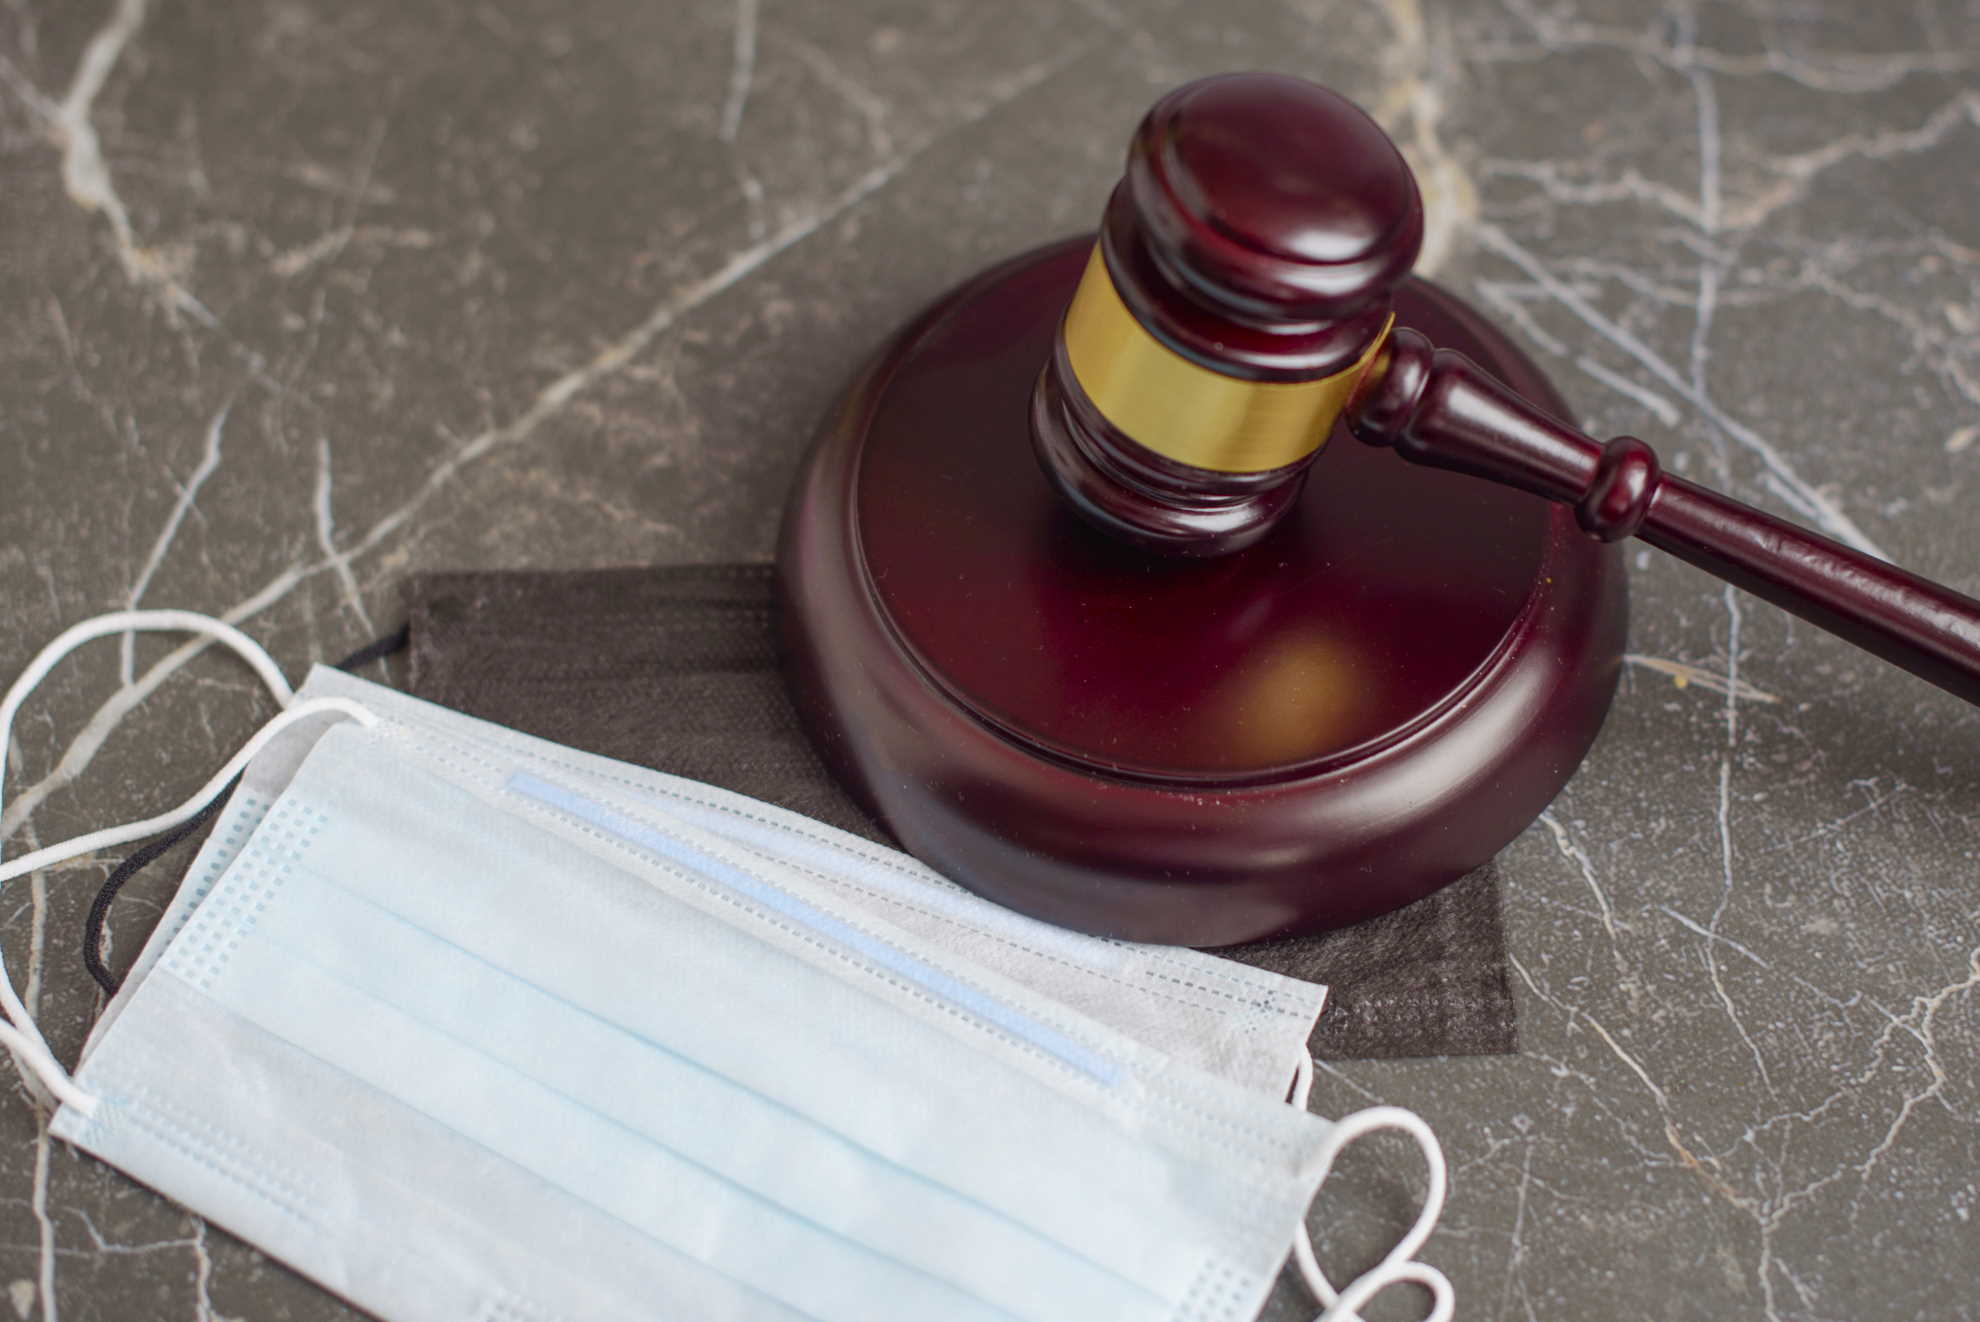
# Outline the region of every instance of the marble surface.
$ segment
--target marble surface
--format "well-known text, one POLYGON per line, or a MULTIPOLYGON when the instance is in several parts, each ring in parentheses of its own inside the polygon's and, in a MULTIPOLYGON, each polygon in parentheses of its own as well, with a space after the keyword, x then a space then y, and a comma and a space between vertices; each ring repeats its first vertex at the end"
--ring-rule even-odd
MULTIPOLYGON (((1092 223, 1135 119, 1158 92, 1194 74, 1257 65, 1314 76, 1371 106, 1411 154, 1433 215, 1425 265, 1509 323, 1596 430, 1652 437, 1676 469, 1980 593, 1980 8, 1970 0, 1771 0, 1658 8, 1624 0, 1241 0, 1216 6, 1108 0, 453 4, 0 0, 0 672, 78 617, 135 604, 225 612, 298 670, 394 623, 396 581, 412 567, 545 566, 763 558, 808 428, 861 357, 913 308, 990 259, 1092 223)), ((1611 721, 1581 774, 1502 860, 1524 1048, 1511 1058, 1347 1064, 1322 1075, 1317 1110, 1384 1100, 1419 1108, 1441 1132, 1455 1171, 1450 1211, 1426 1255, 1450 1272, 1468 1318, 1954 1319, 1980 1313, 1980 722, 1972 710, 1680 565, 1636 554, 1633 657, 1611 721)), ((0 1111, 0 1318, 330 1320, 343 1306, 44 1132, 18 1083, 0 1111)), ((30 707, 17 732, 3 826, 10 852, 176 802, 269 711, 247 676, 223 657, 155 641, 98 644, 30 707)), ((99 1004, 75 954, 83 909, 108 864, 93 859, 11 886, 0 912, 7 965, 68 1059, 99 1004)), ((1400 1149, 1352 1153, 1321 1218, 1338 1260, 1364 1258, 1408 1210, 1400 1149)), ((120 908, 113 934, 126 954, 159 910, 162 876, 120 908)), ((1311 1305, 1283 1286, 1265 1316, 1300 1319, 1311 1305)))

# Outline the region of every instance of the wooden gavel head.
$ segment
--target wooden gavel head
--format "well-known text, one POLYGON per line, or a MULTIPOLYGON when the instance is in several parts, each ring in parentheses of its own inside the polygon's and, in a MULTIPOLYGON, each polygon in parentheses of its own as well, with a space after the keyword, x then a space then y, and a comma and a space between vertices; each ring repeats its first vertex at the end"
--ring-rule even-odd
POLYGON ((1150 110, 1132 139, 1124 177, 1107 204, 1098 237, 1037 386, 1031 416, 1033 442, 1050 480, 1086 519, 1136 546, 1183 555, 1222 555, 1256 542, 1296 501, 1308 468, 1384 343, 1394 322, 1393 291, 1415 260, 1423 234, 1422 206, 1412 174, 1391 140, 1362 110, 1333 92, 1295 78, 1253 73, 1207 78, 1169 93, 1150 110))

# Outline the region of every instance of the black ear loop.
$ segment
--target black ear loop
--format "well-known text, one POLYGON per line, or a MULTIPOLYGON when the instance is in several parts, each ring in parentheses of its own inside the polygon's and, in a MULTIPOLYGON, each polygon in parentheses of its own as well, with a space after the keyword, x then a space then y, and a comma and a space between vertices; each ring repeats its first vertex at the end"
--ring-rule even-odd
MULTIPOLYGON (((103 945, 109 909, 125 885, 147 866, 204 827, 238 786, 240 777, 235 778, 188 821, 150 840, 118 864, 104 882, 93 901, 85 922, 82 957, 89 974, 108 995, 115 996, 122 983, 103 963, 103 945)), ((351 673, 408 647, 410 624, 370 643, 335 663, 335 668, 351 673)))

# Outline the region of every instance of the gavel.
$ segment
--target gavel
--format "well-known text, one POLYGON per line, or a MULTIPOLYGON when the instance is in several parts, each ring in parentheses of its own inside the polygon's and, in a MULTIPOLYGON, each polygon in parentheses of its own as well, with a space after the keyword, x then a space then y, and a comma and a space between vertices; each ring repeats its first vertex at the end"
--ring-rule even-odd
POLYGON ((791 500, 780 558, 791 687, 829 765, 910 850, 971 888, 1050 921, 1135 939, 1210 946, 1352 922, 1424 895, 1489 858, 1542 811, 1587 751, 1612 698, 1626 631, 1626 582, 1616 542, 1638 536, 1970 701, 1980 701, 1980 602, 1669 473, 1636 437, 1598 441, 1560 420, 1569 411, 1534 364, 1456 296, 1409 274, 1424 232, 1421 200, 1406 162, 1378 125, 1343 97, 1292 77, 1240 73, 1193 82, 1161 98, 1140 124, 1097 233, 1013 259, 942 297, 878 355, 825 426, 791 500))

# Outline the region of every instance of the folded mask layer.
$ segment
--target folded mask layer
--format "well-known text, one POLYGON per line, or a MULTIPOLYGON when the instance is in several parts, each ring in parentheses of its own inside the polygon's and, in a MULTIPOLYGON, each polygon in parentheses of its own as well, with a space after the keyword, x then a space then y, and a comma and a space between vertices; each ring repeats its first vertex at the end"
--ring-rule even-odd
POLYGON ((64 1106, 53 1130, 275 1254, 359 1305, 395 1320, 617 1318, 1249 1322, 1267 1291, 1320 1176, 1329 1124, 1277 1101, 1317 1004, 1305 985, 1227 966, 1209 978, 1188 955, 1031 930, 884 851, 733 797, 490 729, 348 678, 319 672, 303 692, 353 697, 385 719, 368 728, 301 724, 263 751, 87 1050, 75 1082, 98 1099, 92 1115, 64 1106))
MULTIPOLYGON (((1195 1066, 1281 1097, 1328 991, 1322 986, 1184 949, 1113 941, 1068 931, 1009 911, 962 889, 907 855, 784 809, 709 785, 571 749, 455 712, 326 667, 316 667, 297 694, 298 701, 333 697, 356 701, 405 732, 576 788, 592 800, 664 822, 670 829, 705 832, 829 895, 829 906, 875 916, 1195 1066)), ((181 890, 138 958, 130 981, 140 979, 256 825, 323 727, 304 725, 275 742, 253 763, 196 859, 181 890)), ((121 1012, 120 994, 104 1022, 121 1012)))

